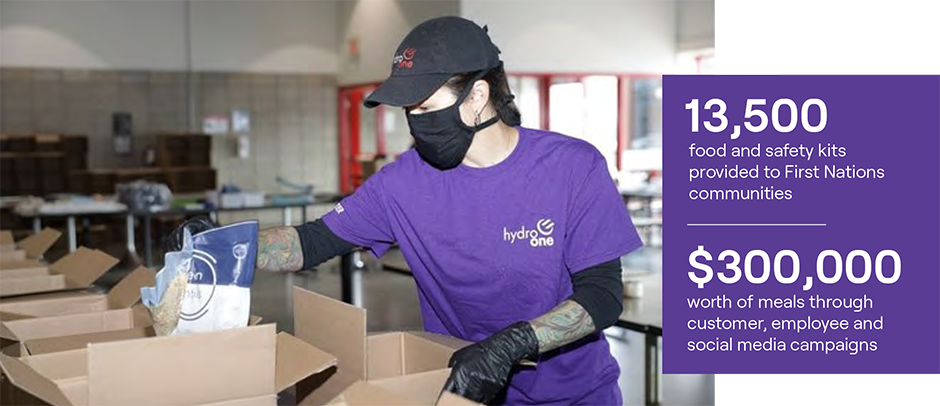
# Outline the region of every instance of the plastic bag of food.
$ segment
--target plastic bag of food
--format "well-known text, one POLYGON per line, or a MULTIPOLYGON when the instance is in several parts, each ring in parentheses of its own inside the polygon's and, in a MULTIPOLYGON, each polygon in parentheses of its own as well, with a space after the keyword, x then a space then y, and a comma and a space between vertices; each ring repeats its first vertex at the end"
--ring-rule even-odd
POLYGON ((156 329, 170 335, 220 330, 247 326, 250 312, 250 290, 253 280, 257 249, 258 221, 248 221, 212 229, 191 236, 189 230, 185 230, 182 250, 166 254, 165 267, 156 275, 157 286, 141 288, 142 301, 151 311, 156 329), (177 302, 176 293, 180 291, 181 284, 183 293, 177 302), (185 274, 185 284, 180 282, 180 274, 185 274))
POLYGON ((169 208, 173 199, 172 193, 166 184, 149 182, 141 180, 116 185, 116 195, 119 202, 125 204, 131 212, 153 212, 169 208))

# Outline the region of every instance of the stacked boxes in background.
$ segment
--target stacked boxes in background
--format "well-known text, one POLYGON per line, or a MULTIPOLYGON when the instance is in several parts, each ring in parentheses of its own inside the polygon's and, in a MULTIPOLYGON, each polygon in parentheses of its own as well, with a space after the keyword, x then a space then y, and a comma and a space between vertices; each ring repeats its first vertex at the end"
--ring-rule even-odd
POLYGON ((0 135, 0 195, 6 196, 25 195, 46 195, 60 193, 95 194, 113 194, 117 184, 139 180, 166 183, 174 193, 202 192, 215 189, 217 180, 216 170, 211 167, 211 139, 205 134, 158 134, 156 153, 158 167, 118 168, 106 168, 88 169, 88 138, 84 136, 70 136, 55 134, 39 134, 35 135, 0 135))
POLYGON ((217 176, 215 169, 211 167, 211 140, 207 134, 161 134, 157 136, 156 160, 166 177, 166 183, 174 193, 202 192, 215 189, 217 176))
POLYGON ((87 169, 88 139, 83 136, 67 136, 56 134, 38 134, 36 135, 0 135, 0 195, 42 195, 73 191, 72 180, 81 178, 70 175, 87 169))

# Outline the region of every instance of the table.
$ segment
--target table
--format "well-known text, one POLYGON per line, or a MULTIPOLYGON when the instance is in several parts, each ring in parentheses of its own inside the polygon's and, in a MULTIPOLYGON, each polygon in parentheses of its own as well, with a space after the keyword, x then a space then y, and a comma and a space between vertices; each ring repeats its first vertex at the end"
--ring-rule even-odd
POLYGON ((644 334, 645 338, 645 384, 644 382, 646 405, 659 405, 661 401, 661 361, 659 340, 662 336, 662 275, 649 273, 639 274, 624 273, 625 283, 629 281, 636 281, 643 284, 643 294, 641 298, 623 298, 623 310, 618 320, 615 324, 616 326, 644 334))
MULTIPOLYGON (((128 213, 129 221, 133 222, 132 217, 140 217, 143 223, 144 253, 144 264, 148 267, 152 267, 152 237, 151 233, 152 225, 152 219, 155 217, 179 215, 185 216, 208 215, 215 221, 218 213, 223 212, 233 212, 255 210, 262 210, 281 209, 283 213, 282 217, 284 226, 289 226, 293 224, 292 219, 292 210, 295 208, 300 208, 302 212, 302 221, 307 223, 307 216, 306 207, 317 203, 315 199, 313 203, 303 202, 284 204, 266 204, 261 206, 230 208, 207 208, 197 209, 175 208, 153 212, 146 212, 128 213)), ((137 251, 131 251, 132 243, 128 242, 128 251, 134 253, 137 251)))
POLYGON ((143 265, 152 267, 152 244, 151 227, 153 217, 176 215, 190 216, 203 214, 213 216, 220 212, 231 212, 251 210, 262 210, 279 209, 283 210, 283 222, 285 226, 292 224, 292 209, 299 207, 302 211, 302 221, 307 222, 307 206, 322 204, 331 204, 340 201, 343 195, 331 193, 318 194, 312 202, 301 202, 281 204, 267 204, 263 206, 231 208, 208 208, 194 209, 176 208, 152 212, 135 212, 125 209, 99 210, 79 210, 67 212, 47 213, 38 213, 18 216, 32 219, 34 231, 38 232, 42 227, 43 219, 66 218, 69 252, 77 250, 76 218, 100 215, 124 215, 126 220, 126 248, 131 256, 138 257, 135 239, 135 220, 138 216, 143 219, 144 235, 144 252, 143 265))
MULTIPOLYGON (((53 213, 38 213, 25 215, 13 212, 18 216, 31 219, 33 224, 33 229, 34 233, 39 233, 42 228, 42 223, 43 219, 66 219, 69 252, 74 252, 77 248, 76 217, 87 217, 99 215, 116 215, 128 213, 126 208, 115 208, 105 209, 92 209, 57 212, 53 213)), ((133 238, 133 223, 132 219, 128 219, 128 237, 132 242, 133 238)))

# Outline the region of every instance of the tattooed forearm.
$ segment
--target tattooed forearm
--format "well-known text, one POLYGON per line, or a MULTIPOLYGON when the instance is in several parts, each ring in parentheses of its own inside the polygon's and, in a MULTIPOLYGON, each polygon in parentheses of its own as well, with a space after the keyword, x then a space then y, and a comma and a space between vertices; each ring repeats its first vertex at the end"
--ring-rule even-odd
POLYGON ((258 247, 259 245, 256 264, 258 269, 265 271, 282 272, 289 271, 291 272, 300 270, 303 265, 303 256, 299 238, 296 230, 292 227, 276 227, 259 231, 258 247))
POLYGON ((566 300, 547 313, 529 322, 534 330, 539 342, 539 352, 543 353, 573 342, 587 335, 595 330, 594 322, 586 310, 578 303, 570 300, 566 300))

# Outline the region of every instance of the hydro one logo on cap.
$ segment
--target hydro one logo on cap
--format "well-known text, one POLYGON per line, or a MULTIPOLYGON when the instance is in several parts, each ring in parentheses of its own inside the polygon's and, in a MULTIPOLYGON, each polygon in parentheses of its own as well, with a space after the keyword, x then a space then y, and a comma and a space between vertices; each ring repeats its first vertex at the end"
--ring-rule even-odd
POLYGON ((411 68, 413 65, 413 59, 416 53, 416 49, 412 47, 404 49, 401 54, 394 57, 393 62, 398 68, 411 68))
POLYGON ((549 247, 554 245, 554 240, 552 236, 554 229, 554 222, 550 219, 540 219, 536 224, 535 229, 527 229, 524 225, 518 230, 510 231, 504 227, 503 232, 504 240, 513 244, 518 240, 527 240, 532 247, 549 247))

